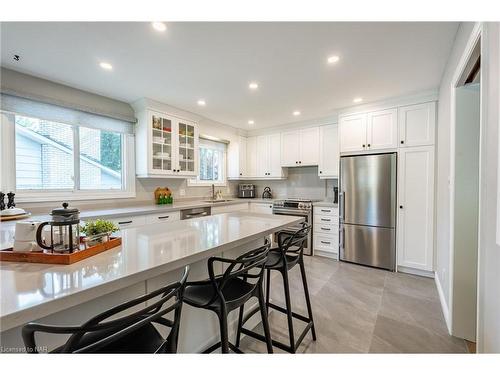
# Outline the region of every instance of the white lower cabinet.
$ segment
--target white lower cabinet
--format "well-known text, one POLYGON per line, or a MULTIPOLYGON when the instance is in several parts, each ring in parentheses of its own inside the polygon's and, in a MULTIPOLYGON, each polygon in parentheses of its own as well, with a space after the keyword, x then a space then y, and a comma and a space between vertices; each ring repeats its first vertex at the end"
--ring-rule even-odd
POLYGON ((406 267, 426 271, 433 271, 433 248, 434 236, 433 232, 434 204, 434 146, 425 146, 400 149, 399 155, 398 186, 398 206, 397 245, 398 266, 406 267))
POLYGON ((120 229, 132 228, 144 225, 146 224, 146 220, 145 215, 141 215, 139 216, 135 216, 123 217, 109 219, 120 229))
POLYGON ((180 211, 176 211, 172 212, 161 213, 146 215, 145 218, 145 223, 147 224, 151 224, 164 222, 168 222, 179 221, 180 219, 180 211))
POLYGON ((228 205, 218 206, 213 206, 211 209, 211 215, 212 215, 231 212, 242 211, 248 210, 249 204, 245 202, 245 203, 232 204, 228 205))
POLYGON ((338 209, 335 207, 331 207, 313 206, 313 239, 314 255, 323 256, 338 259, 339 249, 338 242, 339 244, 338 237, 339 224, 338 209))
POLYGON ((250 205, 250 211, 256 213, 272 214, 272 203, 255 203, 251 202, 250 205))

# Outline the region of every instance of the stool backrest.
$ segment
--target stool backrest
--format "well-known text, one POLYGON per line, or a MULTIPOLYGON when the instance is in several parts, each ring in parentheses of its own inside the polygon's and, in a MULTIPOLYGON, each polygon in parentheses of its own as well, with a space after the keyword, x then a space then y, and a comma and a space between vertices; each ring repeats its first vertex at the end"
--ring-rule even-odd
POLYGON ((279 232, 277 236, 278 238, 278 245, 282 252, 283 257, 286 253, 293 255, 302 255, 304 247, 311 229, 311 225, 304 222, 302 225, 303 226, 294 233, 284 232, 279 232))
POLYGON ((253 292, 255 288, 260 287, 263 278, 264 268, 270 247, 270 242, 266 239, 265 244, 258 248, 243 254, 235 259, 222 258, 218 257, 211 257, 208 261, 208 268, 209 278, 214 289, 214 294, 207 306, 218 298, 225 299, 222 292, 228 282, 236 278, 242 279, 254 285, 253 289, 249 293, 253 292), (222 274, 217 275, 214 269, 217 262, 227 267, 222 274))
POLYGON ((156 322, 171 327, 170 334, 164 341, 164 346, 176 351, 177 341, 184 290, 189 272, 189 266, 186 266, 180 281, 168 285, 152 292, 119 305, 92 318, 80 326, 55 326, 30 323, 24 326, 22 330, 23 341, 29 353, 36 353, 35 332, 42 332, 57 334, 68 334, 72 335, 60 349, 61 353, 87 353, 97 351, 140 328, 149 323, 156 322), (140 307, 138 311, 110 320, 108 319, 135 307, 140 307), (174 321, 162 317, 174 310, 174 321), (97 340, 87 339, 91 336, 97 340), (169 300, 173 303, 168 304, 169 300))

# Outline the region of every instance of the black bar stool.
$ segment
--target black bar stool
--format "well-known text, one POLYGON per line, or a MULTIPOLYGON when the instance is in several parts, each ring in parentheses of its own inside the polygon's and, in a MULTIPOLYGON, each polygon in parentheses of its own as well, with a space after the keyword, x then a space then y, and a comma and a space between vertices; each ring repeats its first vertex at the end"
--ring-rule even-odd
POLYGON ((183 295, 189 271, 189 265, 184 270, 181 280, 152 292, 117 306, 92 318, 80 326, 55 326, 29 323, 22 328, 22 337, 28 353, 37 353, 35 338, 35 332, 44 332, 54 334, 72 334, 65 344, 55 349, 52 353, 176 353, 178 341, 183 295), (164 339, 152 323, 156 323, 171 328, 168 337, 164 339), (136 306, 141 306, 141 309, 128 315, 111 320, 107 319, 136 306), (163 316, 171 312, 174 316, 172 321, 163 316), (142 307, 146 303, 148 307, 142 307))
POLYGON ((257 249, 248 252, 235 259, 229 259, 217 257, 211 257, 208 261, 208 267, 209 279, 202 281, 188 282, 185 291, 184 302, 194 307, 206 309, 215 312, 219 320, 221 341, 207 349, 202 353, 209 353, 220 347, 223 353, 229 353, 229 348, 237 353, 243 353, 238 347, 229 342, 228 335, 228 314, 232 311, 243 306, 250 298, 254 297, 258 299, 265 335, 264 339, 267 344, 267 349, 269 353, 273 352, 265 304, 265 299, 262 284, 265 266, 270 245, 267 239, 265 245, 257 249), (215 275, 214 268, 214 262, 228 266, 222 275, 215 275))
MULTIPOLYGON (((278 240, 278 248, 274 248, 269 251, 268 259, 265 266, 267 272, 266 295, 266 311, 272 308, 287 315, 289 338, 289 345, 288 345, 272 339, 272 344, 281 349, 291 353, 295 353, 303 339, 310 329, 313 340, 316 340, 316 335, 309 293, 307 283, 303 257, 303 251, 311 226, 303 223, 302 228, 293 233, 282 231, 277 234, 278 240), (302 279, 308 314, 308 318, 292 311, 289 285, 288 272, 297 264, 299 265, 302 279), (283 279, 286 308, 270 303, 270 293, 271 271, 273 270, 280 272, 283 279), (293 318, 298 319, 308 324, 295 342, 293 324, 293 318)), ((239 346, 239 339, 241 332, 259 340, 265 340, 265 337, 255 332, 249 330, 243 327, 244 323, 252 316, 256 313, 255 309, 249 312, 245 318, 243 318, 243 305, 240 309, 236 346, 239 346)))

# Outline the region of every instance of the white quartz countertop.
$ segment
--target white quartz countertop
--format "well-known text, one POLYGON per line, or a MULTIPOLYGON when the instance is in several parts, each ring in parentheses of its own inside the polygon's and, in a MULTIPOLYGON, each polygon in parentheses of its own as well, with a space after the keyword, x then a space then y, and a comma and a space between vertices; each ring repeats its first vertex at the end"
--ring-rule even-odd
POLYGON ((53 265, 7 262, 0 262, 0 331, 7 330, 131 285, 209 257, 213 255, 269 235, 287 226, 300 222, 303 218, 281 215, 259 214, 245 211, 210 216, 175 222, 156 224, 121 230, 122 245, 95 256, 70 265, 53 265))
POLYGON ((319 201, 317 202, 313 202, 313 207, 338 207, 338 204, 331 201, 319 201))

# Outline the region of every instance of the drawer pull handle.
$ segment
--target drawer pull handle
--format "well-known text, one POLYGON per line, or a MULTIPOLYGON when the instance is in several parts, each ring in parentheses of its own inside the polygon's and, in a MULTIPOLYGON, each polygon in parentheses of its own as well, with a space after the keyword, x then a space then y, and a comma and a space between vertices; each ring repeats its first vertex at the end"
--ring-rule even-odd
POLYGON ((321 222, 322 221, 330 222, 332 220, 328 219, 321 218, 321 222))
POLYGON ((329 245, 331 244, 331 242, 323 241, 321 241, 321 243, 329 245))
POLYGON ((159 216, 158 219, 167 219, 170 217, 168 216, 159 216))
POLYGON ((325 230, 330 231, 331 229, 332 228, 327 228, 321 227, 322 230, 325 230))
POLYGON ((131 220, 129 221, 118 222, 119 225, 128 224, 130 224, 134 221, 131 220))
POLYGON ((321 209, 321 213, 322 212, 330 213, 331 211, 332 210, 325 209, 321 209))

